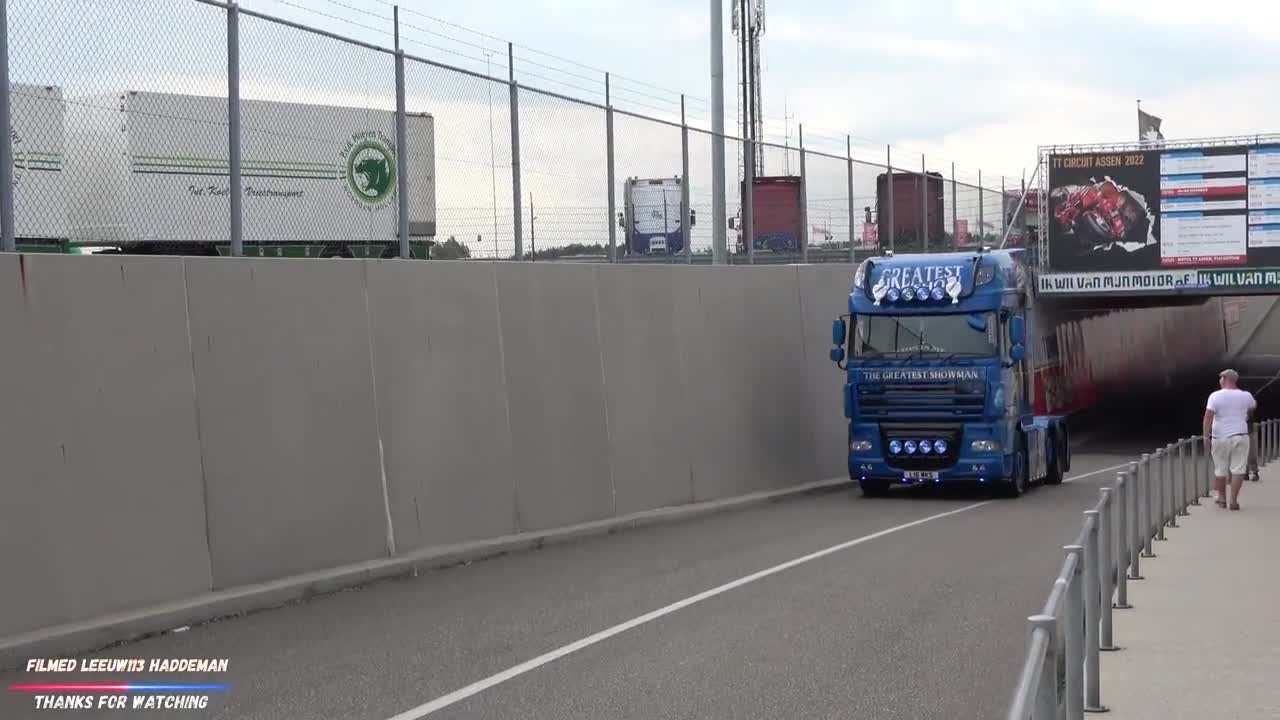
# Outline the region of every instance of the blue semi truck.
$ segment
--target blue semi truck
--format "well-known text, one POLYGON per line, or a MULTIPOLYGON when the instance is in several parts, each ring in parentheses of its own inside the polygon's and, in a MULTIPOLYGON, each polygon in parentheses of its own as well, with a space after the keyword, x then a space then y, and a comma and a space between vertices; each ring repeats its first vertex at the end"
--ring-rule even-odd
POLYGON ((1010 497, 1021 496, 1032 483, 1060 484, 1071 463, 1065 417, 1034 414, 1034 363, 1028 348, 1034 323, 1032 273, 1021 250, 983 250, 973 252, 885 256, 867 259, 856 270, 846 315, 833 323, 831 359, 845 371, 844 408, 848 422, 848 471, 867 496, 882 494, 893 485, 962 482, 988 485, 1010 497))

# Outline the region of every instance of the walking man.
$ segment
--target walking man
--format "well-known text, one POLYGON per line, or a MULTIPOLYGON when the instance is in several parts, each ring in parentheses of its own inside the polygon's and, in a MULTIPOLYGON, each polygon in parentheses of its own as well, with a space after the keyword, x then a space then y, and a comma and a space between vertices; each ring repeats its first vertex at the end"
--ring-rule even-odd
POLYGON ((1207 451, 1212 457, 1215 477, 1214 486, 1217 496, 1216 505, 1239 511, 1238 497, 1245 477, 1250 450, 1248 419, 1251 411, 1258 405, 1252 394, 1238 388, 1238 374, 1229 368, 1219 374, 1220 389, 1209 395, 1203 421, 1203 435, 1206 439, 1207 451), (1231 487, 1229 506, 1227 493, 1228 479, 1231 487))

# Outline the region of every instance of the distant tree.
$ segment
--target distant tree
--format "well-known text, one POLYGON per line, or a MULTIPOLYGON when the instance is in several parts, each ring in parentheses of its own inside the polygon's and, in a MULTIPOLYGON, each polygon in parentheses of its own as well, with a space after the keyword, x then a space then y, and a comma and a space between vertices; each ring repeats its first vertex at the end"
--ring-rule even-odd
POLYGON ((432 258, 440 260, 454 260, 470 258, 472 253, 467 246, 458 242, 454 236, 450 236, 445 242, 438 244, 432 248, 432 258))

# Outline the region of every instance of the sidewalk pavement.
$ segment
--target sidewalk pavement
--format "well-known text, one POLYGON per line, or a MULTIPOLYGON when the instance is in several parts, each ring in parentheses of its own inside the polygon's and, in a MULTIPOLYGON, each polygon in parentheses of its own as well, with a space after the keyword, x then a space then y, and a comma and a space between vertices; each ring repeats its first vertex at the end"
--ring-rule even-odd
POLYGON ((1165 542, 1153 541, 1154 558, 1141 560, 1142 580, 1128 582, 1128 601, 1134 608, 1113 612, 1114 643, 1121 649, 1100 654, 1101 699, 1113 720, 1171 719, 1210 720, 1280 718, 1280 465, 1262 469, 1259 482, 1246 481, 1241 492, 1239 512, 1218 508, 1210 498, 1191 508, 1189 516, 1178 518, 1178 528, 1167 528, 1165 542))

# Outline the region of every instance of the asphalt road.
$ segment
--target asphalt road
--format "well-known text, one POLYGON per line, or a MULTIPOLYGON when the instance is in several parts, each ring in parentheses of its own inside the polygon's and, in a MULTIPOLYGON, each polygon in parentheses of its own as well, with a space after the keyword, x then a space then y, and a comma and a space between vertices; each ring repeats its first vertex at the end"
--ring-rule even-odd
MULTIPOLYGON (((1115 453, 1090 452, 1088 435, 1076 453, 1071 477, 1063 486, 1036 488, 1019 500, 992 500, 970 492, 909 492, 882 499, 864 499, 854 489, 822 493, 670 525, 650 527, 500 558, 314 599, 306 603, 168 634, 95 654, 95 657, 229 658, 229 672, 224 676, 149 677, 150 680, 230 683, 203 711, 77 712, 76 717, 202 717, 235 719, 994 718, 1005 708, 1025 645, 1025 619, 1042 605, 1063 558, 1062 546, 1078 533, 1082 512, 1138 445, 1115 453), (445 698, 429 715, 424 705, 445 698)), ((48 717, 35 709, 30 695, 5 693, 0 718, 48 717)), ((6 673, 2 683, 102 681, 103 677, 6 673)), ((1117 430, 1102 432, 1110 452, 1117 445, 1117 430)))

